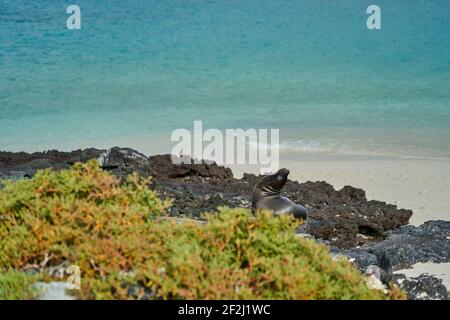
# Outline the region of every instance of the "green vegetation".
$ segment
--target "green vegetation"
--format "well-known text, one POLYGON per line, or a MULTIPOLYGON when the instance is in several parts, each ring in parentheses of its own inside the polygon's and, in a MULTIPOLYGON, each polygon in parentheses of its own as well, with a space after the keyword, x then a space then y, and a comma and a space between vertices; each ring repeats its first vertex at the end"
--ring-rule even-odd
POLYGON ((8 271, 6 272, 0 273, 0 300, 9 300, 30 299, 34 298, 37 293, 37 291, 32 288, 32 285, 35 280, 35 277, 23 273, 12 271, 8 271))
POLYGON ((295 236, 294 230, 299 223, 288 217, 277 218, 265 212, 253 217, 247 210, 220 208, 218 213, 206 214, 207 224, 191 221, 182 221, 164 216, 171 203, 161 201, 154 191, 147 188, 148 181, 133 175, 123 182, 101 170, 95 162, 76 164, 72 169, 57 172, 49 170, 39 172, 33 179, 6 183, 0 192, 0 273, 10 269, 19 270, 28 264, 38 264, 47 258, 47 265, 56 265, 64 262, 79 266, 82 272, 81 289, 73 291, 81 299, 127 299, 129 286, 137 284, 151 292, 155 298, 174 299, 370 299, 403 298, 396 288, 387 293, 366 288, 364 277, 346 261, 332 259, 326 247, 295 236))

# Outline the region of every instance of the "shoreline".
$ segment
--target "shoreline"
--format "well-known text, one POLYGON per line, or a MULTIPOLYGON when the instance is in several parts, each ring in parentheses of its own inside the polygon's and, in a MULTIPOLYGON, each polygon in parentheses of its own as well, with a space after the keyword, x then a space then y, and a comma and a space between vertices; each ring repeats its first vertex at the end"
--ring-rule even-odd
MULTIPOLYGON (((325 181, 337 189, 340 189, 347 185, 363 189, 366 193, 368 200, 378 200, 394 204, 400 208, 409 209, 414 212, 409 222, 414 225, 419 225, 428 220, 450 220, 450 198, 447 193, 450 188, 450 160, 444 159, 418 159, 347 156, 336 154, 318 154, 280 150, 280 167, 286 167, 291 171, 290 179, 297 182, 316 181, 325 181)), ((68 151, 95 145, 99 148, 107 148, 111 146, 127 146, 144 153, 148 156, 153 155, 170 153, 170 142, 166 135, 156 143, 143 143, 144 140, 155 142, 155 137, 148 139, 144 137, 137 139, 122 139, 95 144, 96 141, 90 141, 88 145, 78 145, 74 148, 55 146, 51 149, 63 151, 68 151)), ((256 165, 224 165, 231 169, 235 178, 240 178, 245 173, 258 174, 260 167, 256 165)), ((28 150, 24 152, 32 152, 39 149, 28 150)))
MULTIPOLYGON (((378 200, 394 204, 401 208, 413 210, 413 215, 410 220, 410 224, 419 225, 428 220, 450 220, 450 198, 447 193, 450 188, 450 160, 444 160, 333 160, 297 160, 288 159, 280 162, 280 167, 285 167, 291 170, 290 179, 301 183, 308 181, 325 181, 338 189, 348 185, 365 190, 368 200, 378 200)), ((257 173, 259 168, 248 166, 230 166, 235 176, 240 177, 244 172, 257 173)))
MULTIPOLYGON (((286 167, 291 171, 290 179, 297 182, 316 181, 325 181, 338 189, 348 185, 365 190, 368 200, 378 200, 394 204, 400 208, 409 209, 414 213, 410 220, 411 225, 419 225, 428 220, 450 220, 450 198, 447 191, 450 187, 450 160, 444 159, 418 159, 346 156, 338 154, 319 154, 280 150, 280 167, 286 167)), ((88 146, 78 145, 74 148, 54 146, 57 150, 68 151, 95 145, 100 148, 107 148, 114 145, 127 146, 140 151, 148 156, 153 155, 170 153, 170 142, 166 135, 156 143, 143 143, 144 140, 155 142, 155 137, 148 139, 144 137, 137 139, 122 139, 95 144, 95 141, 90 141, 88 146)), ((239 178, 245 173, 258 174, 260 167, 256 165, 224 165, 231 169, 235 177, 239 178)), ((26 152, 34 151, 27 148, 26 152)))
MULTIPOLYGON (((289 151, 281 151, 279 168, 286 167, 291 171, 290 180, 302 183, 308 181, 324 181, 331 184, 337 191, 347 185, 365 190, 367 200, 377 200, 396 205, 400 208, 412 210, 413 214, 409 223, 417 226, 428 220, 450 220, 450 198, 447 193, 450 188, 450 160, 436 159, 408 159, 343 157, 339 155, 329 155, 321 156, 289 151)), ((140 150, 148 156, 160 154, 166 154, 170 152, 165 141, 153 144, 149 147, 144 147, 143 140, 135 141, 125 140, 110 145, 126 145, 136 150, 140 150)), ((223 165, 230 168, 235 178, 240 178, 245 173, 259 174, 260 167, 256 165, 223 165)), ((103 143, 97 147, 106 149, 108 144, 103 143)), ((64 148, 58 151, 74 150, 78 148, 64 148)), ((31 152, 27 150, 23 152, 31 152)))

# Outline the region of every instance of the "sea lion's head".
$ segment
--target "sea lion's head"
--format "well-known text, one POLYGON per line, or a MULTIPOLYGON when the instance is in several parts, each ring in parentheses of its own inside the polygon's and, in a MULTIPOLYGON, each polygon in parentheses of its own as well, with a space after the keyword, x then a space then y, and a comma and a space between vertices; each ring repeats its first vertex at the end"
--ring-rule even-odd
POLYGON ((290 172, 287 168, 281 168, 277 173, 270 175, 264 176, 256 185, 254 191, 261 191, 265 194, 279 194, 287 181, 287 178, 290 172))

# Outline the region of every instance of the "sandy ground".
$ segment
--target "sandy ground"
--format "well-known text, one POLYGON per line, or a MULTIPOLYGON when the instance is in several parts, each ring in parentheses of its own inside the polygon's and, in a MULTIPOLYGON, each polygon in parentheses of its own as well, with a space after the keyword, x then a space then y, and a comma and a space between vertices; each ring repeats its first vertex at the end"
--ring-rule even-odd
MULTIPOLYGON (((290 179, 302 182, 307 181, 325 181, 332 184, 337 190, 348 184, 365 190, 369 200, 373 199, 395 204, 399 207, 413 210, 413 217, 409 220, 411 224, 418 225, 428 220, 450 220, 450 161, 444 160, 313 160, 297 161, 288 159, 280 162, 281 167, 291 169, 290 179)), ((231 166, 236 176, 241 176, 243 172, 258 172, 258 168, 246 166, 231 166)))
POLYGON ((310 180, 324 180, 341 189, 344 185, 350 185, 362 188, 366 191, 368 199, 380 200, 395 204, 399 207, 413 210, 413 215, 409 223, 416 225, 421 224, 426 221, 439 219, 450 220, 450 161, 440 161, 418 160, 413 161, 399 160, 361 160, 359 161, 334 161, 310 162, 293 165, 294 170, 291 178, 301 181, 310 180))
MULTIPOLYGON (((411 224, 417 225, 429 220, 450 220, 450 160, 399 160, 363 159, 357 160, 331 154, 323 154, 317 155, 280 152, 280 167, 285 167, 291 170, 290 179, 302 182, 309 180, 314 181, 326 181, 338 189, 348 185, 364 189, 368 198, 379 200, 398 205, 399 208, 411 209, 414 213, 410 221, 411 224)), ((114 145, 131 147, 148 155, 170 153, 171 148, 174 144, 167 135, 145 137, 116 139, 109 141, 87 141, 85 146, 77 145, 77 148, 88 147, 94 145, 98 148, 107 148, 114 145)), ((259 173, 259 167, 252 165, 231 165, 230 167, 236 177, 240 177, 244 172, 259 173)), ((56 146, 51 147, 60 150, 73 150, 65 146, 56 146)))
MULTIPOLYGON (((395 159, 391 160, 343 158, 330 154, 322 154, 318 156, 307 154, 280 152, 280 167, 285 167, 291 170, 290 179, 302 182, 309 180, 314 181, 326 181, 338 189, 346 185, 362 188, 366 191, 367 198, 384 201, 394 204, 401 208, 411 209, 414 213, 410 221, 411 224, 418 225, 428 220, 450 220, 450 160, 413 160, 395 159)), ((142 137, 136 140, 124 139, 120 141, 111 141, 104 145, 97 145, 103 147, 114 145, 130 146, 148 155, 170 153, 168 146, 173 145, 167 136, 162 136, 157 139, 146 139, 142 137)), ((236 177, 240 177, 244 172, 259 173, 259 167, 254 165, 229 165, 236 177)))
POLYGON ((438 278, 443 280, 443 284, 446 286, 447 290, 450 290, 450 263, 442 263, 438 264, 434 263, 418 263, 409 269, 405 269, 394 272, 397 273, 404 274, 408 277, 417 277, 424 273, 426 273, 434 275, 438 278))
MULTIPOLYGON (((312 155, 308 154, 280 152, 280 167, 285 167, 291 170, 290 179, 302 182, 309 180, 314 181, 326 181, 338 189, 346 185, 362 188, 366 191, 367 198, 384 201, 394 204, 401 208, 411 209, 414 213, 410 221, 411 224, 417 225, 429 220, 450 220, 450 160, 412 160, 396 159, 390 160, 345 158, 331 154, 312 155)), ((126 138, 109 141, 88 141, 85 147, 94 145, 98 148, 107 148, 114 145, 131 147, 144 153, 150 155, 170 153, 171 148, 174 144, 166 134, 157 137, 153 136, 132 139, 126 138)), ((244 172, 259 173, 259 167, 255 165, 229 165, 236 177, 240 177, 244 172)), ((61 146, 52 146, 62 150, 68 149, 61 146)))

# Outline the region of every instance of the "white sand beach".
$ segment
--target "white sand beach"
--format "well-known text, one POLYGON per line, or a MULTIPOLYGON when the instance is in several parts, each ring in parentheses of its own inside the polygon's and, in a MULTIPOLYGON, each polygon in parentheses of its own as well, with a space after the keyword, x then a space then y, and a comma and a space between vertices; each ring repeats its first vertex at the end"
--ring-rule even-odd
POLYGON ((394 272, 395 273, 405 274, 408 277, 417 277, 425 273, 433 275, 438 278, 443 280, 443 284, 446 286, 447 290, 450 290, 450 263, 416 263, 412 268, 399 270, 394 272))
MULTIPOLYGON (((347 185, 364 189, 369 200, 373 199, 395 204, 400 208, 413 209, 413 217, 409 220, 411 224, 418 225, 428 220, 450 220, 450 160, 297 160, 282 158, 280 166, 288 168, 291 172, 290 179, 302 182, 309 181, 325 181, 331 184, 337 189, 347 185)), ((239 177, 245 172, 257 173, 259 168, 248 166, 232 166, 235 175, 239 177)))
MULTIPOLYGON (((337 189, 347 185, 364 189, 368 199, 378 200, 394 204, 401 208, 413 210, 413 217, 409 220, 411 224, 418 225, 428 220, 450 220, 450 160, 388 159, 345 157, 341 155, 326 154, 314 155, 296 152, 280 152, 280 167, 287 167, 291 172, 289 178, 300 182, 311 181, 325 181, 331 184, 337 189)), ((135 138, 113 139, 109 141, 89 141, 82 145, 78 144, 77 148, 86 148, 94 145, 98 148, 106 148, 117 145, 131 147, 148 155, 165 154, 170 152, 173 145, 168 135, 135 138)), ((240 178, 245 172, 258 174, 260 168, 256 165, 230 165, 235 177, 240 178)), ((65 146, 54 145, 51 147, 61 150, 73 150, 65 146)), ((31 149, 26 151, 36 151, 31 149)))

